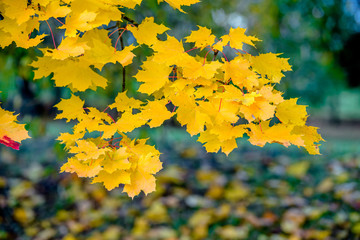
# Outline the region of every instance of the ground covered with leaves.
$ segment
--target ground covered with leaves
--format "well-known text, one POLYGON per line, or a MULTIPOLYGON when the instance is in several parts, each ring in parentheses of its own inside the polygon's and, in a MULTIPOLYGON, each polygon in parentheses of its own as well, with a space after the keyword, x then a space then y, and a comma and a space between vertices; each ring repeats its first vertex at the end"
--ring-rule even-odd
POLYGON ((58 174, 59 169, 65 156, 59 144, 53 149, 54 141, 52 137, 31 140, 19 152, 6 148, 0 149, 0 239, 63 239, 67 240, 80 239, 103 239, 107 240, 130 239, 258 239, 262 240, 301 239, 357 239, 360 235, 360 183, 359 179, 360 153, 357 142, 335 141, 329 140, 322 149, 323 155, 319 157, 311 157, 301 150, 274 146, 262 148, 252 147, 247 141, 239 142, 240 148, 227 157, 223 154, 207 154, 200 144, 195 144, 183 130, 163 128, 151 133, 153 140, 163 153, 161 157, 165 168, 157 174, 157 190, 145 197, 143 194, 133 200, 121 192, 121 188, 109 192, 100 184, 92 184, 71 174, 58 174))

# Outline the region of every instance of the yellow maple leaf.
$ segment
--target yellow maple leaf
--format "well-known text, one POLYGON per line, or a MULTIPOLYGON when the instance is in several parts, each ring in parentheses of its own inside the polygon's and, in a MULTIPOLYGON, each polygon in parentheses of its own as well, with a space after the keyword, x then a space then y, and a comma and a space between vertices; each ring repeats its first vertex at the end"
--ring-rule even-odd
POLYGON ((274 104, 277 105, 280 103, 284 102, 284 100, 282 96, 282 93, 274 89, 273 86, 265 85, 267 86, 263 86, 259 91, 259 94, 269 101, 269 102, 274 104))
POLYGON ((227 124, 218 125, 214 125, 210 127, 208 127, 208 131, 212 134, 218 135, 217 136, 220 142, 225 142, 223 141, 229 140, 235 138, 240 138, 248 131, 245 129, 245 125, 241 125, 233 126, 231 124, 227 123, 227 124))
POLYGON ((241 102, 245 105, 248 106, 254 103, 255 102, 255 98, 261 96, 259 93, 253 92, 244 94, 241 90, 233 85, 225 85, 220 88, 224 89, 222 93, 220 89, 220 92, 216 94, 215 98, 221 98, 225 101, 232 101, 241 102))
POLYGON ((74 10, 66 19, 66 21, 64 25, 59 27, 59 29, 66 29, 65 36, 70 37, 75 37, 77 33, 77 30, 82 31, 86 31, 96 27, 88 22, 94 21, 97 15, 97 13, 95 12, 91 12, 86 9, 79 14, 74 15, 74 10))
POLYGON ((84 105, 84 101, 79 98, 78 96, 73 95, 68 99, 63 99, 57 104, 53 107, 59 108, 57 109, 62 112, 58 114, 57 115, 55 119, 68 119, 65 121, 69 122, 71 120, 76 120, 74 119, 80 120, 85 117, 84 105))
POLYGON ((19 150, 20 144, 21 141, 30 137, 25 129, 25 124, 21 124, 17 123, 17 116, 15 115, 11 112, 5 110, 0 107, 0 143, 17 150, 19 150))
POLYGON ((32 31, 39 28, 39 22, 35 19, 31 19, 25 22, 20 25, 17 24, 16 20, 8 18, 6 18, 0 21, 0 36, 1 34, 0 43, 0 47, 5 47, 9 45, 14 41, 18 47, 27 48, 31 47, 36 46, 41 43, 46 34, 37 35, 33 38, 29 37, 32 31))
POLYGON ((113 122, 112 118, 106 113, 102 112, 101 112, 95 108, 89 107, 87 109, 86 107, 87 114, 83 115, 80 121, 75 125, 76 129, 76 131, 80 133, 88 131, 89 132, 98 131, 101 126, 106 125, 113 122))
POLYGON ((71 147, 75 145, 76 141, 84 136, 85 132, 79 132, 71 134, 69 133, 60 133, 60 136, 56 139, 59 141, 63 144, 65 144, 65 149, 69 149, 71 147))
POLYGON ((131 164, 128 159, 129 159, 130 155, 127 151, 127 147, 122 147, 114 151, 102 161, 102 165, 104 170, 111 174, 115 171, 118 170, 125 170, 130 169, 131 165, 131 164))
POLYGON ((65 37, 61 42, 57 49, 50 49, 46 48, 41 51, 44 53, 44 56, 48 56, 52 58, 53 59, 63 60, 69 57, 76 57, 81 55, 84 54, 85 50, 90 48, 87 46, 86 42, 78 42, 79 38, 77 37, 65 37))
POLYGON ((166 99, 160 99, 162 100, 148 101, 147 104, 142 108, 141 113, 142 117, 147 120, 151 120, 146 124, 152 128, 161 126, 164 121, 169 119, 176 113, 171 113, 171 112, 167 110, 166 105, 169 101, 166 99))
POLYGON ((115 99, 115 102, 112 104, 108 106, 111 108, 115 108, 120 112, 127 111, 132 112, 132 109, 139 109, 141 105, 143 102, 139 100, 133 98, 129 98, 127 95, 127 89, 126 91, 119 93, 115 99))
MULTIPOLYGON (((150 152, 151 154, 151 156, 155 156, 157 157, 156 161, 158 161, 158 157, 160 154, 160 152, 153 146, 151 146, 147 144, 146 143, 148 139, 137 139, 132 141, 128 138, 127 140, 124 136, 123 139, 123 141, 127 141, 133 151, 138 155, 142 155, 147 156, 150 152)), ((151 159, 155 160, 152 158, 151 158, 151 159)))
POLYGON ((181 66, 184 64, 187 64, 187 62, 189 55, 184 52, 183 44, 174 37, 170 36, 167 36, 167 40, 163 41, 157 41, 152 47, 152 48, 155 52, 155 53, 152 57, 152 61, 159 63, 159 64, 162 63, 168 66, 176 65, 181 66))
POLYGON ((142 1, 143 0, 123 0, 119 3, 118 0, 110 0, 113 1, 116 5, 119 4, 122 6, 127 8, 134 9, 136 5, 140 5, 142 1))
POLYGON ((237 102, 231 101, 223 101, 219 98, 213 97, 214 98, 209 98, 209 101, 204 101, 198 102, 198 104, 200 108, 202 113, 203 113, 212 119, 209 123, 213 125, 216 124, 222 124, 225 122, 231 123, 235 123, 238 121, 239 117, 237 116, 239 109, 239 105, 237 102))
POLYGON ((189 60, 182 64, 183 70, 183 77, 185 78, 196 79, 200 77, 207 79, 211 79, 216 74, 218 69, 222 66, 222 63, 221 63, 217 61, 212 61, 209 63, 205 63, 197 61, 193 58, 189 58, 189 60))
POLYGON ((143 154, 140 157, 137 163, 137 171, 150 174, 154 174, 161 170, 162 168, 162 164, 159 158, 159 154, 154 154, 153 152, 149 152, 147 155, 143 154))
POLYGON ((270 127, 269 125, 270 121, 264 121, 257 124, 249 124, 249 128, 252 130, 249 133, 249 142, 253 144, 261 147, 268 143, 278 143, 283 145, 287 147, 293 144, 297 146, 304 146, 304 141, 301 135, 295 134, 293 133, 294 125, 276 124, 270 127))
POLYGON ((87 113, 87 117, 90 119, 92 119, 99 122, 104 122, 111 123, 112 121, 112 119, 107 113, 99 111, 98 109, 92 107, 88 107, 87 109, 86 107, 87 113))
POLYGON ((58 28, 62 29, 66 29, 65 36, 70 37, 74 37, 77 35, 78 31, 82 32, 87 31, 100 26, 109 24, 110 21, 122 21, 122 12, 118 9, 117 5, 105 4, 101 1, 87 0, 71 0, 71 11, 66 18, 65 24, 58 28))
POLYGON ((137 27, 133 26, 127 26, 127 28, 134 36, 139 44, 145 44, 149 46, 151 46, 157 42, 158 40, 156 35, 161 34, 170 29, 161 24, 158 24, 154 23, 154 18, 152 17, 147 17, 137 27))
POLYGON ((95 178, 94 176, 92 183, 103 183, 106 189, 110 191, 121 184, 130 184, 131 182, 130 177, 130 173, 126 171, 122 170, 117 170, 112 173, 110 173, 104 170, 101 170, 95 178))
POLYGON ((306 121, 308 115, 306 111, 306 106, 302 105, 298 105, 296 104, 297 100, 297 98, 292 98, 282 102, 277 106, 276 111, 276 116, 282 123, 287 124, 292 124, 302 126, 300 125, 305 125, 306 121))
POLYGON ((5 18, 10 18, 16 21, 19 26, 29 20, 31 16, 35 15, 35 11, 31 6, 28 6, 28 1, 26 0, 15 0, 17 1, 9 0, 2 0, 2 2, 5 6, 4 7, 4 11, 2 12, 5 16, 5 18))
POLYGON ((230 45, 232 48, 241 49, 243 48, 243 43, 253 46, 255 46, 253 42, 256 41, 260 41, 259 39, 253 36, 249 36, 245 35, 246 28, 235 28, 237 29, 230 28, 229 34, 222 37, 221 38, 223 43, 221 44, 226 44, 230 43, 230 45))
POLYGON ((208 126, 207 127, 206 131, 202 132, 197 140, 205 145, 204 146, 208 152, 218 152, 221 148, 221 151, 227 155, 231 152, 237 147, 236 139, 242 137, 248 131, 245 129, 245 125, 232 126, 232 125, 228 123, 223 123, 225 124, 208 126))
POLYGON ((137 80, 139 82, 143 82, 143 84, 139 87, 138 91, 144 93, 151 94, 165 85, 169 80, 169 76, 173 68, 167 65, 159 63, 150 58, 148 60, 144 62, 142 66, 141 66, 143 70, 141 70, 134 76, 137 80))
POLYGON ((74 58, 69 58, 62 60, 52 59, 49 57, 45 56, 43 57, 39 57, 37 61, 35 61, 30 65, 36 68, 35 73, 34 79, 38 79, 50 75, 53 71, 54 75, 53 78, 55 82, 56 86, 61 87, 66 86, 75 91, 84 91, 88 89, 92 89, 94 90, 98 87, 106 88, 107 84, 107 79, 106 79, 92 70, 90 66, 91 64, 82 57, 74 58))
POLYGON ((187 37, 186 38, 186 42, 193 42, 195 43, 195 47, 202 49, 210 45, 211 46, 214 42, 216 37, 213 34, 212 36, 211 30, 205 27, 198 26, 199 28, 198 30, 194 31, 192 31, 190 35, 187 37))
POLYGON ((225 82, 229 82, 231 80, 236 86, 241 87, 239 88, 246 87, 250 91, 253 87, 257 87, 259 84, 256 73, 250 70, 250 62, 242 57, 243 56, 238 56, 236 57, 230 61, 223 64, 221 68, 224 73, 224 78, 225 82))
POLYGON ((270 101, 261 96, 256 96, 250 105, 246 104, 240 105, 239 110, 244 116, 246 120, 250 122, 255 121, 253 120, 259 119, 263 121, 267 120, 273 117, 275 112, 276 106, 270 104, 270 101))
POLYGON ((70 147, 69 152, 69 153, 73 153, 77 155, 74 156, 79 160, 82 160, 97 159, 101 156, 106 154, 105 153, 110 150, 109 149, 103 148, 99 149, 99 147, 92 141, 88 139, 84 140, 77 140, 76 142, 76 146, 74 146, 70 147))
POLYGON ((60 172, 64 172, 75 173, 80 177, 93 177, 97 175, 102 169, 101 164, 100 166, 101 159, 98 159, 94 161, 90 161, 90 163, 82 161, 80 161, 76 158, 69 158, 67 162, 63 164, 60 170, 60 172))
POLYGON ((212 48, 221 52, 222 52, 224 47, 228 45, 228 42, 225 42, 221 40, 217 42, 212 46, 212 48))
POLYGON ((267 53, 265 54, 260 54, 257 56, 251 56, 250 59, 253 69, 264 77, 266 76, 271 82, 275 83, 279 83, 281 79, 284 75, 281 71, 292 71, 291 67, 288 62, 288 58, 283 58, 277 57, 282 54, 267 53))
POLYGON ((53 0, 51 1, 38 11, 40 21, 45 21, 52 17, 55 18, 59 18, 64 17, 71 12, 71 9, 67 6, 65 6, 61 5, 61 1, 59 0, 53 0))
POLYGON ((136 171, 131 173, 131 181, 127 184, 125 184, 123 191, 127 193, 129 197, 133 198, 134 196, 138 195, 142 190, 146 195, 149 193, 155 191, 156 187, 156 181, 155 177, 151 174, 146 173, 138 171, 136 171))
POLYGON ((118 62, 124 66, 131 64, 135 55, 131 52, 135 47, 132 45, 124 47, 121 51, 116 51, 111 44, 111 40, 108 36, 108 32, 104 29, 93 29, 86 32, 80 41, 85 42, 88 47, 84 54, 84 59, 97 68, 101 70, 105 64, 110 63, 114 63, 118 62))
POLYGON ((196 3, 200 2, 200 0, 158 0, 158 3, 165 1, 166 2, 171 6, 174 8, 178 9, 180 12, 184 12, 185 13, 181 8, 181 6, 189 6, 196 3))
POLYGON ((303 140, 304 140, 305 148, 308 152, 309 154, 316 155, 320 154, 320 152, 319 148, 320 144, 316 144, 321 141, 325 141, 321 136, 321 135, 317 133, 317 130, 318 128, 311 126, 295 126, 293 132, 295 134, 301 135, 303 140))
POLYGON ((204 131, 204 127, 206 122, 212 122, 209 116, 201 112, 199 107, 196 104, 194 98, 189 96, 183 92, 180 92, 179 94, 172 96, 171 100, 176 106, 180 106, 176 109, 177 119, 182 126, 186 125, 187 131, 191 135, 195 135, 203 131, 204 131))
POLYGON ((114 123, 112 123, 108 125, 102 125, 98 127, 98 131, 102 131, 103 133, 102 138, 105 139, 112 137, 116 132, 121 133, 125 133, 133 131, 133 130, 142 126, 148 121, 148 119, 144 119, 141 114, 137 113, 138 114, 133 114, 127 111, 122 114, 120 119, 119 119, 114 123))
POLYGON ((212 152, 216 153, 221 149, 227 156, 233 149, 237 148, 236 139, 237 138, 233 137, 223 141, 220 141, 218 135, 210 133, 211 132, 206 130, 206 131, 200 133, 199 138, 198 136, 198 141, 204 144, 204 148, 205 147, 207 152, 212 152))

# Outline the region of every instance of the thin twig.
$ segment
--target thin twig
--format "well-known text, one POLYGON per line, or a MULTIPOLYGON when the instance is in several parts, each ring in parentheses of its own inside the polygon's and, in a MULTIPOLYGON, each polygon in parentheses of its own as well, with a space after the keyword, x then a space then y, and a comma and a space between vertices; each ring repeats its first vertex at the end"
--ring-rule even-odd
POLYGON ((129 22, 135 26, 138 27, 139 25, 139 24, 135 22, 135 21, 124 15, 123 18, 125 20, 129 22))

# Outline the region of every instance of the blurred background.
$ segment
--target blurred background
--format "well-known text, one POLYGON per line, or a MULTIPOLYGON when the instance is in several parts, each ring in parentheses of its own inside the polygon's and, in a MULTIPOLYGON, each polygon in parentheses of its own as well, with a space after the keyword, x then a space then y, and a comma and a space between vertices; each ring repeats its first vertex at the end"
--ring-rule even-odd
MULTIPOLYGON (((317 126, 325 141, 321 147, 322 156, 309 156, 304 150, 293 147, 285 148, 277 144, 267 145, 263 148, 253 146, 244 139, 238 141, 239 148, 227 157, 223 154, 210 154, 173 121, 158 129, 143 128, 131 133, 132 137, 150 137, 149 143, 160 150, 164 168, 157 176, 157 191, 146 196, 141 195, 133 200, 121 193, 121 188, 108 192, 99 184, 90 184, 89 180, 78 178, 74 175, 58 173, 67 156, 62 146, 55 140, 59 133, 69 131, 72 125, 54 119, 57 110, 52 107, 61 99, 69 97, 69 91, 64 88, 54 88, 53 81, 49 78, 33 81, 32 69, 28 66, 39 53, 36 49, 19 49, 12 45, 0 51, 0 99, 3 108, 20 114, 21 123, 27 123, 32 140, 24 140, 19 152, 0 145, 0 239, 107 239, 258 239, 262 240, 303 239, 360 239, 360 80, 357 74, 360 64, 360 1, 356 0, 205 0, 191 7, 184 7, 187 15, 174 10, 166 3, 157 4, 156 0, 147 0, 135 11, 126 11, 126 15, 140 23, 145 17, 154 16, 157 23, 163 23, 171 29, 170 34, 180 39, 186 36, 199 25, 211 28, 218 37, 227 33, 230 27, 248 28, 247 33, 261 39, 256 48, 246 47, 246 51, 255 54, 268 52, 283 53, 282 57, 290 58, 293 71, 288 72, 277 89, 283 91, 287 98, 298 97, 301 104, 308 105, 309 125, 317 126)), ((108 88, 97 92, 87 91, 82 94, 88 105, 104 109, 116 96, 121 89, 122 68, 118 65, 107 65, 101 73, 112 82, 108 88)), ((136 72, 140 62, 146 58, 146 48, 143 55, 139 50, 134 66, 126 68, 128 90, 134 95, 139 84, 129 80, 136 72)), ((60 24, 51 18, 49 22, 54 30, 57 44, 61 41, 63 31, 54 29, 60 24)), ((41 46, 53 48, 50 34, 41 46)), ((133 40, 130 35, 125 35, 125 43, 130 45, 133 40)), ((43 25, 41 31, 49 34, 48 26, 43 25)))

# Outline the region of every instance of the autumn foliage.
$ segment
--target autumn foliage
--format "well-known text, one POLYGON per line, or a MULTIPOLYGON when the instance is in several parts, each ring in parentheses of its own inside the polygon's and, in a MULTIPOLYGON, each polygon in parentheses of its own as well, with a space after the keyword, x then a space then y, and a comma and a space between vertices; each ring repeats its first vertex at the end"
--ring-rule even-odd
MULTIPOLYGON (((243 28, 230 29, 228 34, 217 38, 208 28, 200 26, 182 41, 173 37, 166 26, 156 23, 154 17, 145 18, 139 25, 121 13, 123 8, 136 8, 143 0, 5 0, 0 2, 0 11, 4 19, 0 21, 0 46, 4 48, 13 42, 19 47, 26 48, 35 47, 42 42, 44 35, 38 35, 40 23, 46 23, 50 29, 55 27, 46 22, 50 18, 55 18, 61 23, 59 29, 65 29, 64 37, 58 47, 53 37, 54 48, 40 48, 42 54, 31 65, 34 69, 36 80, 51 75, 56 87, 66 87, 72 90, 71 97, 60 101, 56 106, 59 111, 56 119, 74 120, 76 123, 71 132, 61 133, 58 138, 71 155, 60 171, 75 173, 79 176, 92 178, 94 183, 102 183, 109 190, 124 184, 123 191, 133 198, 142 191, 146 194, 155 190, 155 174, 163 167, 159 159, 160 152, 152 146, 146 144, 146 139, 129 139, 126 134, 141 126, 160 127, 164 121, 174 117, 192 135, 198 135, 198 141, 202 143, 208 152, 222 151, 227 155, 237 147, 236 139, 248 135, 250 143, 261 147, 268 143, 278 143, 287 147, 293 145, 304 148, 311 154, 319 154, 318 142, 323 140, 315 127, 305 125, 307 118, 306 106, 297 105, 297 99, 284 99, 281 92, 274 89, 284 75, 283 72, 292 70, 287 60, 274 53, 269 53, 252 56, 243 50, 243 43, 254 47, 259 38, 246 35, 243 28), (144 46, 152 49, 153 53, 143 62, 134 78, 141 84, 138 91, 149 96, 146 102, 129 96, 125 88, 105 110, 92 107, 85 107, 85 102, 77 94, 88 89, 106 88, 110 80, 98 73, 108 63, 119 64, 123 67, 132 64, 134 56, 133 50, 144 46), (137 42, 125 47, 121 40, 126 31, 131 33, 137 42), (230 59, 224 54, 224 48, 232 48, 237 57, 230 59), (112 117, 107 113, 107 109, 114 109, 119 113, 117 118, 112 117), (183 42, 193 43, 194 48, 185 50, 183 42), (202 57, 192 54, 194 49, 199 49, 202 57)), ((0 123, 0 142, 8 146, 17 148, 19 143, 28 136, 23 127, 15 123, 16 118, 1 108, 0 119, 7 119, 0 123)), ((182 6, 189 6, 199 0, 164 0, 169 4, 183 13, 182 6)))

